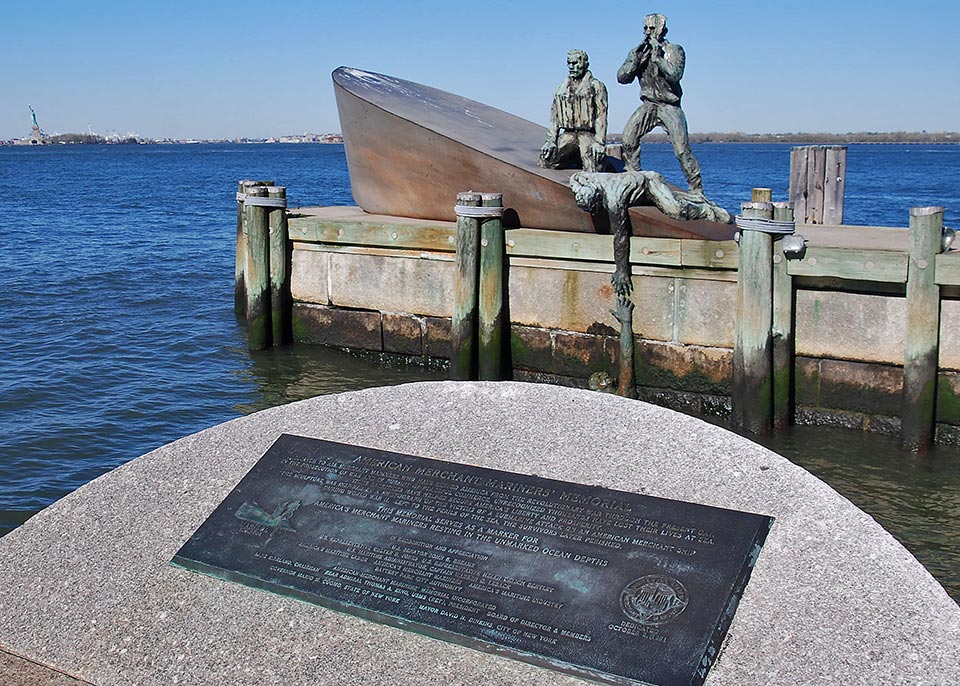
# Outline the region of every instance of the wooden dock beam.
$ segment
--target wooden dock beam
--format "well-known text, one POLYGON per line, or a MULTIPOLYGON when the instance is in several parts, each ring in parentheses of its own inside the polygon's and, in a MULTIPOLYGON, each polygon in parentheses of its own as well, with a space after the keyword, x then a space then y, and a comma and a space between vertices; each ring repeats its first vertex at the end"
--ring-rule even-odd
POLYGON ((911 207, 909 220, 910 232, 909 257, 906 289, 907 317, 904 345, 904 376, 901 415, 901 442, 904 447, 915 452, 925 451, 933 444, 934 432, 937 375, 939 352, 940 306, 939 288, 935 279, 936 256, 940 251, 943 229, 943 207, 911 207))
MULTIPOLYGON (((756 434, 767 434, 772 426, 772 282, 773 237, 761 230, 740 230, 740 265, 738 273, 738 294, 733 363, 732 406, 731 425, 734 430, 756 434)), ((745 219, 773 219, 773 205, 768 202, 748 202, 741 205, 741 216, 745 219)))

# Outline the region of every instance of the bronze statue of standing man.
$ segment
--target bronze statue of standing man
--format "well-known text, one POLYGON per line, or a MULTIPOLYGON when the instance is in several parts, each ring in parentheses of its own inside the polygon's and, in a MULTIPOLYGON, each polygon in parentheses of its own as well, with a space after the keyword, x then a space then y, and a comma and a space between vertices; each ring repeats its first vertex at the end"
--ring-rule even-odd
POLYGON ((539 165, 545 168, 581 168, 588 171, 601 171, 605 158, 605 141, 607 126, 607 91, 605 85, 591 75, 587 53, 581 50, 572 50, 567 54, 568 76, 558 87, 554 95, 546 141, 541 149, 539 165))
POLYGON ((687 122, 680 105, 682 93, 680 82, 685 67, 685 55, 681 46, 669 42, 664 39, 667 32, 666 17, 660 14, 649 14, 644 19, 644 41, 631 51, 617 73, 618 83, 628 84, 637 78, 640 83, 642 104, 629 119, 623 130, 623 148, 625 167, 631 171, 640 171, 640 139, 658 125, 665 129, 687 180, 690 192, 703 193, 700 166, 690 150, 687 122))

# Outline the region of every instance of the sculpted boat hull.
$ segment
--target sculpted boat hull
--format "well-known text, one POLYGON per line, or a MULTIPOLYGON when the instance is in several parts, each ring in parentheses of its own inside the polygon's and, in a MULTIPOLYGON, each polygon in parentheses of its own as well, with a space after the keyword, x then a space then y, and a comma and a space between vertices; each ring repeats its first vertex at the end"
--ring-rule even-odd
MULTIPOLYGON (((568 184, 573 170, 548 170, 537 167, 538 153, 547 133, 545 128, 495 108, 447 92, 381 74, 341 67, 332 73, 354 199, 367 213, 451 221, 455 220, 454 205, 458 191, 502 192, 508 226, 605 233, 609 230, 605 217, 595 218, 577 207, 568 184)), ((634 235, 661 237, 731 239, 734 228, 713 222, 672 220, 651 206, 630 209, 634 235)))

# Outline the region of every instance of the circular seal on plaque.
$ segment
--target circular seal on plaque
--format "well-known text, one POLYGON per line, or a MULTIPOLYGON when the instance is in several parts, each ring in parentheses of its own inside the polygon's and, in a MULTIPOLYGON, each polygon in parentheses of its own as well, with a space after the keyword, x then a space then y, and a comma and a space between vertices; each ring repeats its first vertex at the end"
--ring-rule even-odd
POLYGON ((639 624, 650 626, 657 626, 670 622, 686 608, 689 600, 687 591, 677 579, 661 575, 649 575, 631 581, 621 593, 620 606, 625 615, 639 624))

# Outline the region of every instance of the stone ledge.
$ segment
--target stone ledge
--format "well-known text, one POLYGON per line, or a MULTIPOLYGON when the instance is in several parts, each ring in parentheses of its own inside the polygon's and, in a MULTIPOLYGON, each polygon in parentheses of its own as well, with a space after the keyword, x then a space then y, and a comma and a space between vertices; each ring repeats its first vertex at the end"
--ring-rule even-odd
POLYGON ((377 311, 345 309, 334 307, 296 303, 292 311, 294 339, 297 343, 317 344, 337 347, 358 348, 371 351, 381 351, 383 347, 381 313, 377 311))
POLYGON ((82 487, 0 540, 0 648, 69 673, 98 686, 190 684, 201 686, 269 686, 332 683, 367 685, 540 684, 558 686, 585 684, 578 679, 171 567, 170 558, 282 431, 498 468, 773 515, 777 517, 707 686, 789 686, 820 683, 879 686, 960 682, 960 609, 923 567, 875 521, 807 472, 748 440, 704 422, 648 404, 585 391, 530 383, 418 383, 310 399, 235 420, 164 446, 82 487))

